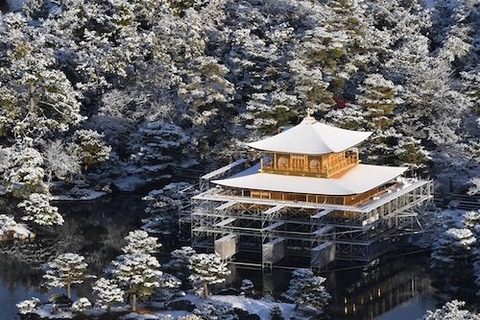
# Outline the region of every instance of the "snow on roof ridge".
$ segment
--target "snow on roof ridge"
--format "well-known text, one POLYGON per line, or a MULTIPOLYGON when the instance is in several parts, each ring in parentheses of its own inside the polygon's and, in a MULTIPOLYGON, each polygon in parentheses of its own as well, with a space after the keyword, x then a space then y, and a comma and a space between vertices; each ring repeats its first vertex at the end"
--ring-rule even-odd
POLYGON ((301 122, 300 124, 309 125, 310 125, 314 124, 318 122, 313 116, 309 115, 307 115, 301 122))
POLYGON ((346 150, 359 144, 370 136, 373 132, 366 132, 349 130, 340 128, 320 122, 309 114, 303 121, 293 127, 278 134, 253 142, 247 143, 247 145, 255 149, 273 152, 289 153, 294 154, 308 154, 312 155, 325 154, 346 150))

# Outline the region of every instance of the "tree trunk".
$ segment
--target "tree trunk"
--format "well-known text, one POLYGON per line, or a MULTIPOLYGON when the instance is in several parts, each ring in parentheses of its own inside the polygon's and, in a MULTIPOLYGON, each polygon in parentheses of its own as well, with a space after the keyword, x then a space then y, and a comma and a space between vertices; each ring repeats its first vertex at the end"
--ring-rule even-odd
POLYGON ((67 297, 70 301, 71 299, 71 283, 70 274, 68 274, 67 277, 67 297))
POLYGON ((203 283, 204 298, 208 298, 209 293, 208 290, 208 284, 206 281, 204 282, 203 283))
POLYGON ((136 308, 137 300, 136 294, 133 294, 132 297, 132 311, 136 312, 136 308))
POLYGON ((35 84, 32 82, 30 82, 29 85, 29 111, 32 112, 35 110, 36 104, 34 96, 36 88, 35 89, 35 84))

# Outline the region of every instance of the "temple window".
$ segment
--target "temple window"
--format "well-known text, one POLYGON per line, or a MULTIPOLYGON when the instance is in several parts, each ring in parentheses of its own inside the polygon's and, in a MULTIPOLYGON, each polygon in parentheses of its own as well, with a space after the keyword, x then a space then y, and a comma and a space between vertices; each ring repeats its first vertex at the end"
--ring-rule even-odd
POLYGON ((320 166, 320 163, 318 159, 311 159, 309 165, 310 169, 316 169, 318 170, 320 166))
POLYGON ((283 168, 284 168, 288 166, 288 159, 284 156, 280 156, 277 161, 278 167, 283 168))

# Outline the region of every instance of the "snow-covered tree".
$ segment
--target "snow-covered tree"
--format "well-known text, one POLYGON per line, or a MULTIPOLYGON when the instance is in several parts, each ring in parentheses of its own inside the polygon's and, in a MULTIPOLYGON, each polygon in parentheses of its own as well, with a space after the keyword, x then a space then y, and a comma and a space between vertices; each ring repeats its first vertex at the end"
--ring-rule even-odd
POLYGON ((455 268, 455 266, 468 264, 471 262, 472 254, 472 245, 474 245, 476 240, 471 230, 467 229, 451 228, 439 235, 439 236, 432 245, 433 251, 431 255, 433 267, 438 266, 447 266, 451 268, 455 268))
POLYGON ((194 125, 202 127, 210 128, 212 123, 216 125, 221 124, 214 119, 219 119, 227 109, 233 106, 229 103, 233 100, 235 91, 233 84, 228 81, 225 77, 229 70, 215 58, 211 57, 200 57, 192 61, 189 65, 189 69, 185 76, 187 80, 179 86, 179 95, 188 105, 189 112, 188 116, 194 125))
POLYGON ((45 286, 49 288, 67 288, 67 295, 68 299, 71 299, 71 286, 77 284, 83 283, 85 279, 90 276, 87 273, 87 264, 84 257, 80 255, 72 253, 65 253, 56 257, 52 262, 48 263, 48 268, 43 276, 45 286))
POLYGON ((60 140, 56 140, 47 144, 44 148, 42 155, 43 156, 46 169, 47 180, 50 182, 53 178, 60 179, 70 179, 74 176, 80 174, 81 171, 80 160, 75 151, 73 145, 66 145, 60 140))
POLYGON ((443 307, 432 312, 430 310, 423 316, 422 320, 446 320, 450 319, 461 320, 476 320, 480 319, 480 316, 471 312, 467 310, 463 309, 465 305, 465 302, 456 300, 453 300, 446 303, 443 307))
POLYGON ((192 273, 189 278, 194 285, 194 286, 203 285, 203 293, 204 297, 208 297, 209 292, 208 289, 208 285, 219 284, 225 282, 226 278, 231 274, 230 270, 227 268, 227 264, 221 260, 219 256, 215 254, 195 254, 190 257, 189 262, 189 266, 192 271, 192 273))
POLYGON ((180 320, 201 320, 203 319, 199 316, 197 315, 193 315, 193 314, 191 315, 181 316, 177 319, 180 320))
POLYGON ((94 164, 103 162, 107 160, 111 151, 111 147, 105 144, 103 140, 103 135, 93 130, 76 130, 75 135, 76 151, 82 163, 85 172, 90 166, 94 164))
POLYGON ((160 270, 160 265, 155 257, 148 254, 139 252, 140 253, 128 254, 119 256, 116 260, 112 262, 114 269, 112 270, 112 274, 115 280, 129 297, 131 300, 132 311, 136 311, 137 303, 137 299, 144 300, 151 296, 160 285, 159 281, 162 274, 160 270))
POLYGON ((188 246, 184 246, 179 249, 177 249, 171 252, 172 259, 169 262, 165 263, 163 267, 171 272, 182 281, 185 286, 191 273, 190 264, 190 258, 197 253, 192 247, 188 246))
POLYGON ((3 15, 0 21, 0 36, 2 46, 11 48, 6 52, 0 73, 2 80, 2 86, 7 93, 6 103, 0 110, 1 130, 7 137, 18 139, 28 137, 37 141, 46 136, 67 131, 71 127, 77 125, 84 119, 80 114, 79 93, 68 78, 64 71, 56 66, 54 46, 59 42, 57 37, 51 34, 49 28, 42 24, 32 25, 26 16, 22 13, 3 15), (8 98, 13 92, 15 99, 8 98))
POLYGON ((193 314, 200 317, 201 319, 210 320, 235 320, 239 319, 237 314, 234 311, 234 309, 231 304, 225 302, 205 300, 203 303, 193 310, 193 314))
POLYGON ((468 192, 469 195, 475 195, 480 194, 480 178, 476 177, 474 179, 473 177, 470 181, 472 185, 469 189, 468 192))
MULTIPOLYGON (((477 175, 478 161, 472 158, 480 132, 473 124, 479 112, 479 49, 478 6, 475 0, 437 0, 432 10, 425 10, 421 1, 380 0, 376 1, 333 0, 329 1, 224 1, 153 1, 149 0, 53 1, 27 1, 24 11, 0 15, 0 47, 5 49, 0 57, 0 136, 4 148, 11 148, 27 137, 34 142, 28 146, 44 156, 43 164, 30 167, 37 171, 36 182, 57 175, 60 180, 78 170, 72 157, 81 156, 84 171, 94 161, 106 159, 108 152, 105 142, 112 146, 115 165, 102 167, 110 176, 137 175, 154 180, 173 167, 189 167, 198 160, 205 162, 225 162, 243 155, 245 146, 240 142, 256 139, 298 122, 307 107, 313 108, 318 119, 326 113, 344 113, 346 126, 370 130, 373 123, 379 130, 378 141, 367 148, 372 160, 422 167, 429 160, 434 166, 430 173, 450 175, 452 168, 463 173, 456 176, 462 186, 477 175), (68 143, 79 139, 74 130, 91 130, 104 133, 98 152, 72 154, 68 143), (383 91, 385 82, 404 101, 392 110, 388 97, 393 91, 383 91), (335 99, 340 109, 346 101, 358 105, 330 112, 335 99), (382 86, 367 84, 376 75, 382 75, 382 86), (73 164, 71 173, 65 163, 73 164), (60 157, 53 158, 56 149, 60 157)), ((45 193, 37 189, 29 191, 27 181, 8 185, 27 191, 20 197, 26 199, 31 192, 45 193)), ((5 184, 15 178, 11 169, 21 167, 16 164, 6 172, 5 184)), ((471 180, 473 191, 478 190, 476 180, 471 180)))
POLYGON ((31 221, 41 226, 58 225, 62 225, 64 221, 63 217, 58 213, 58 208, 51 205, 50 202, 50 196, 46 194, 32 193, 27 199, 18 204, 18 207, 23 210, 24 214, 21 220, 27 221, 31 221))
POLYGON ((126 254, 132 254, 139 253, 152 254, 156 252, 159 247, 161 247, 161 244, 157 243, 157 238, 149 236, 147 232, 142 230, 137 230, 129 232, 125 239, 128 244, 121 249, 126 254))
POLYGON ((315 276, 311 270, 307 269, 298 269, 293 271, 288 290, 282 295, 287 299, 296 303, 296 304, 310 306, 322 310, 328 303, 331 296, 326 290, 323 284, 326 279, 319 276, 315 276))
POLYGON ((252 296, 254 285, 252 281, 248 279, 243 279, 241 282, 240 289, 241 293, 239 293, 243 296, 252 296))
POLYGON ((92 307, 92 305, 90 301, 86 298, 85 297, 81 297, 72 303, 71 309, 73 313, 81 313, 92 307))
POLYGON ((270 313, 271 319, 272 320, 284 320, 281 306, 277 303, 278 304, 274 304, 272 308, 270 313))
POLYGON ((360 131, 367 127, 367 123, 366 116, 362 107, 356 104, 349 104, 342 108, 334 108, 325 114, 325 118, 333 125, 339 127, 351 130, 360 131))
POLYGON ((471 230, 475 236, 478 235, 480 236, 480 210, 475 210, 477 211, 467 211, 463 216, 463 225, 467 228, 471 230))
POLYGON ((367 76, 362 85, 360 85, 358 89, 357 102, 364 107, 366 117, 369 121, 369 129, 383 130, 389 127, 393 124, 393 111, 402 101, 398 96, 399 88, 391 81, 384 78, 381 74, 374 73, 367 76))
POLYGON ((157 238, 148 236, 147 232, 140 230, 135 230, 125 237, 127 244, 122 249, 125 254, 118 256, 116 260, 112 262, 113 268, 111 271, 113 278, 124 291, 127 296, 131 299, 132 310, 136 311, 137 299, 145 300, 152 295, 157 288, 161 286, 160 282, 160 278, 163 274, 160 270, 160 265, 156 258, 151 255, 161 245, 156 242, 157 238))
POLYGON ((124 291, 119 287, 115 281, 103 278, 97 280, 92 288, 94 294, 97 298, 95 302, 100 308, 108 310, 113 306, 125 303, 124 302, 124 291))
POLYGON ((33 311, 39 306, 40 302, 41 301, 37 298, 33 297, 33 298, 29 300, 25 300, 20 302, 16 304, 16 306, 19 310, 19 313, 23 315, 26 314, 27 314, 33 311))
POLYGON ((0 169, 3 173, 4 184, 7 192, 11 192, 13 196, 20 198, 27 199, 31 193, 46 193, 48 189, 47 185, 43 181, 45 172, 43 168, 44 160, 40 152, 30 146, 32 142, 29 138, 21 142, 20 142, 11 147, 3 149, 3 156, 0 160, 0 169))
POLYGON ((167 273, 163 273, 159 280, 160 284, 160 287, 168 289, 173 289, 178 288, 181 286, 182 282, 176 277, 172 275, 167 273))
POLYGON ((323 75, 318 66, 312 65, 306 65, 304 60, 294 60, 288 63, 295 82, 294 90, 297 94, 301 102, 305 107, 314 109, 315 110, 323 111, 334 104, 333 96, 331 92, 327 90, 329 83, 325 81, 323 75))
POLYGON ((470 230, 475 238, 476 241, 471 245, 473 253, 474 256, 475 254, 475 261, 476 259, 477 261, 480 256, 480 210, 473 211, 472 209, 472 211, 468 211, 464 213, 463 218, 463 227, 470 230))
POLYGON ((10 215, 0 214, 0 236, 7 237, 11 236, 15 239, 27 239, 35 236, 32 232, 28 230, 24 224, 19 224, 15 221, 13 216, 10 215))
POLYGON ((10 215, 0 214, 0 231, 2 232, 8 229, 9 228, 16 226, 17 224, 14 219, 14 217, 10 215))
POLYGON ((147 206, 145 212, 151 216, 159 215, 167 218, 172 216, 169 209, 177 210, 189 200, 196 191, 191 184, 184 182, 178 183, 171 183, 160 189, 150 191, 147 196, 141 198, 146 202, 147 206))
POLYGON ((138 146, 139 150, 135 156, 135 158, 141 166, 141 170, 145 173, 147 179, 152 179, 165 173, 166 169, 171 169, 174 165, 183 166, 182 162, 189 158, 186 153, 187 147, 191 142, 181 127, 161 121, 145 122, 138 130, 138 146))
POLYGON ((462 143, 462 138, 466 133, 463 125, 465 118, 472 106, 472 97, 467 94, 458 81, 452 78, 452 64, 447 59, 437 56, 429 51, 430 41, 424 34, 404 39, 400 47, 395 50, 387 66, 396 70, 396 77, 403 82, 403 88, 401 96, 405 103, 402 111, 399 131, 404 135, 411 136, 416 139, 420 139, 429 146, 428 150, 434 159, 435 171, 440 172, 445 171, 452 167, 459 171, 465 170, 470 156, 466 151, 466 144, 462 143), (424 125, 428 123, 433 125, 424 125))

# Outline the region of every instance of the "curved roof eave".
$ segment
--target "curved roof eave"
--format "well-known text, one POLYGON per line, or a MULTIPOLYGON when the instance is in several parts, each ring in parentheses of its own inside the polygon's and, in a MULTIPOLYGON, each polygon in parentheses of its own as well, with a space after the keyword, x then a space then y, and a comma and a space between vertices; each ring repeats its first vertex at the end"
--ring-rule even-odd
POLYGON ((314 121, 305 121, 305 119, 301 123, 293 127, 274 136, 257 141, 248 143, 246 145, 255 149, 259 150, 282 153, 317 155, 339 152, 349 149, 359 144, 368 138, 373 132, 365 132, 348 130, 335 127, 314 121))
POLYGON ((382 185, 394 179, 404 173, 409 168, 403 167, 393 167, 360 164, 337 178, 321 178, 283 175, 259 172, 260 165, 256 165, 229 178, 211 181, 214 183, 222 186, 243 189, 271 191, 295 193, 340 196, 344 196, 363 193, 382 185))

